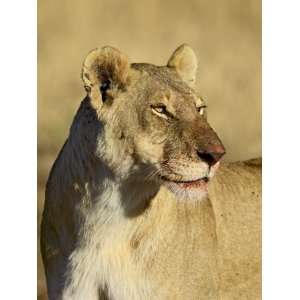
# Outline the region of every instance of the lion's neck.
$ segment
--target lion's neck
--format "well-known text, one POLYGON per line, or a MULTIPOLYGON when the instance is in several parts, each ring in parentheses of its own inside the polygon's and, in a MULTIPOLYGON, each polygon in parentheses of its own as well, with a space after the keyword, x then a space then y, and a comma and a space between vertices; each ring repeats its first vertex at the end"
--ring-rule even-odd
POLYGON ((78 214, 85 219, 90 214, 94 214, 96 219, 101 222, 108 218, 127 219, 140 215, 144 212, 152 198, 157 192, 159 188, 158 183, 142 181, 143 176, 137 176, 130 168, 132 162, 125 159, 120 152, 114 153, 111 149, 123 149, 114 145, 107 146, 107 141, 111 142, 113 139, 109 137, 110 132, 107 129, 104 134, 103 124, 90 125, 86 116, 87 110, 87 102, 83 101, 77 113, 71 128, 70 135, 61 152, 55 164, 51 173, 55 173, 55 176, 50 175, 49 182, 52 188, 48 189, 52 193, 56 193, 55 198, 70 208, 69 211, 74 211, 74 217, 68 219, 78 220, 78 214), (105 161, 114 161, 119 173, 132 175, 123 177, 116 173, 116 170, 112 170, 105 161), (102 157, 107 151, 111 151, 115 155, 108 157, 102 157))
POLYGON ((129 218, 141 214, 147 207, 154 196, 159 190, 159 184, 149 181, 143 181, 140 176, 132 175, 126 178, 117 177, 114 173, 99 157, 95 157, 90 149, 82 144, 80 149, 78 149, 78 142, 70 138, 66 143, 59 158, 60 162, 56 167, 62 169, 57 173, 64 174, 55 185, 60 189, 59 193, 66 195, 66 191, 70 191, 70 185, 75 194, 70 195, 70 205, 81 205, 89 208, 93 210, 97 209, 111 212, 115 212, 129 218))

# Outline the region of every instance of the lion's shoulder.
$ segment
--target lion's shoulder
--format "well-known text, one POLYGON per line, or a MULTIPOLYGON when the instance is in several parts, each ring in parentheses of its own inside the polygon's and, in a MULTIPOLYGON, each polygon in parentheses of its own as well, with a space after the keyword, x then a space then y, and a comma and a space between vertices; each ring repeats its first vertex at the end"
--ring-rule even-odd
POLYGON ((259 158, 255 158, 243 161, 229 162, 221 164, 220 172, 217 173, 219 173, 219 177, 223 177, 226 178, 227 183, 229 181, 230 183, 230 178, 237 176, 243 179, 243 177, 248 178, 248 176, 247 175, 260 176, 262 169, 262 159, 260 156, 259 158))
POLYGON ((258 158, 256 158, 248 160, 243 162, 245 166, 246 165, 247 166, 261 168, 262 166, 262 158, 260 157, 258 158))

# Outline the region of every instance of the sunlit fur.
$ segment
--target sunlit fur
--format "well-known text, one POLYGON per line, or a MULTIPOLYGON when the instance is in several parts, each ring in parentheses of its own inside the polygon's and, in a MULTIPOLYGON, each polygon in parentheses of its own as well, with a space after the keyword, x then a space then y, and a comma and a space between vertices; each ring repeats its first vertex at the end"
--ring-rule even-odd
MULTIPOLYGON (((217 249, 216 226, 212 204, 201 190, 180 190, 171 186, 172 193, 165 186, 170 182, 195 180, 206 176, 211 178, 215 170, 197 156, 196 149, 206 147, 208 143, 222 145, 219 139, 204 117, 197 112, 196 105, 199 98, 192 88, 196 69, 194 52, 184 44, 172 56, 167 67, 159 67, 147 64, 129 64, 124 55, 114 48, 106 47, 92 51, 85 60, 82 74, 87 96, 82 102, 72 124, 69 136, 52 169, 47 184, 44 210, 41 231, 41 249, 46 274, 49 299, 91 300, 102 299, 130 300, 151 299, 199 299, 212 300, 219 299, 219 277, 217 265, 217 249), (165 103, 173 118, 162 118, 152 113, 151 106, 161 102, 165 103), (111 82, 104 102, 99 87, 109 78, 111 82), (193 65, 189 68, 179 69, 183 62, 193 65)), ((254 182, 253 176, 247 171, 248 177, 254 182)))

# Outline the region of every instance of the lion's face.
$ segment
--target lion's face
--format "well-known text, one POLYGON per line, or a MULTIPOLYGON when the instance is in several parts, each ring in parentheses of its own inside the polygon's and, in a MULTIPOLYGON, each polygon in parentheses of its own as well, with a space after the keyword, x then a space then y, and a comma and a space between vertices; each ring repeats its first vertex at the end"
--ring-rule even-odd
MULTIPOLYGON (((101 72, 101 60, 97 54, 96 80, 100 81, 88 85, 87 89, 92 103, 101 103, 97 107, 99 118, 105 125, 106 142, 115 156, 109 156, 108 162, 120 168, 125 167, 128 174, 139 176, 139 180, 155 181, 166 186, 181 198, 194 198, 199 199, 206 195, 208 183, 213 176, 225 151, 219 138, 207 122, 206 113, 206 106, 203 100, 192 88, 195 79, 196 61, 194 54, 188 46, 184 45, 177 49, 169 61, 167 66, 160 67, 148 64, 135 64, 129 65, 119 53, 114 51, 113 62, 119 75, 114 74, 113 67, 106 62, 106 66, 112 74, 101 72)), ((91 76, 86 67, 83 73, 91 81, 91 76)))

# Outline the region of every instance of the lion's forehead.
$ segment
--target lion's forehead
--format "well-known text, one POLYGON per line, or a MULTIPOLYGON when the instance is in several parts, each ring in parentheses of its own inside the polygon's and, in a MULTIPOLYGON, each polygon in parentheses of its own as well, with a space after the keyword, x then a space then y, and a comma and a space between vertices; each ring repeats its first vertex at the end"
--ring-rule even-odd
POLYGON ((136 70, 140 71, 141 76, 140 77, 139 83, 142 87, 144 98, 143 96, 143 101, 148 102, 152 100, 162 101, 166 104, 170 105, 174 110, 179 110, 179 111, 191 109, 194 110, 195 106, 201 106, 204 102, 201 96, 193 89, 188 86, 178 75, 176 71, 164 66, 157 66, 149 64, 143 63, 133 64, 132 67, 136 70))
POLYGON ((172 69, 164 66, 157 66, 150 64, 143 63, 141 64, 133 64, 133 68, 140 71, 140 72, 144 74, 146 73, 152 81, 164 86, 169 87, 169 89, 176 90, 176 91, 187 95, 193 92, 193 91, 188 85, 184 83, 175 70, 172 69))

